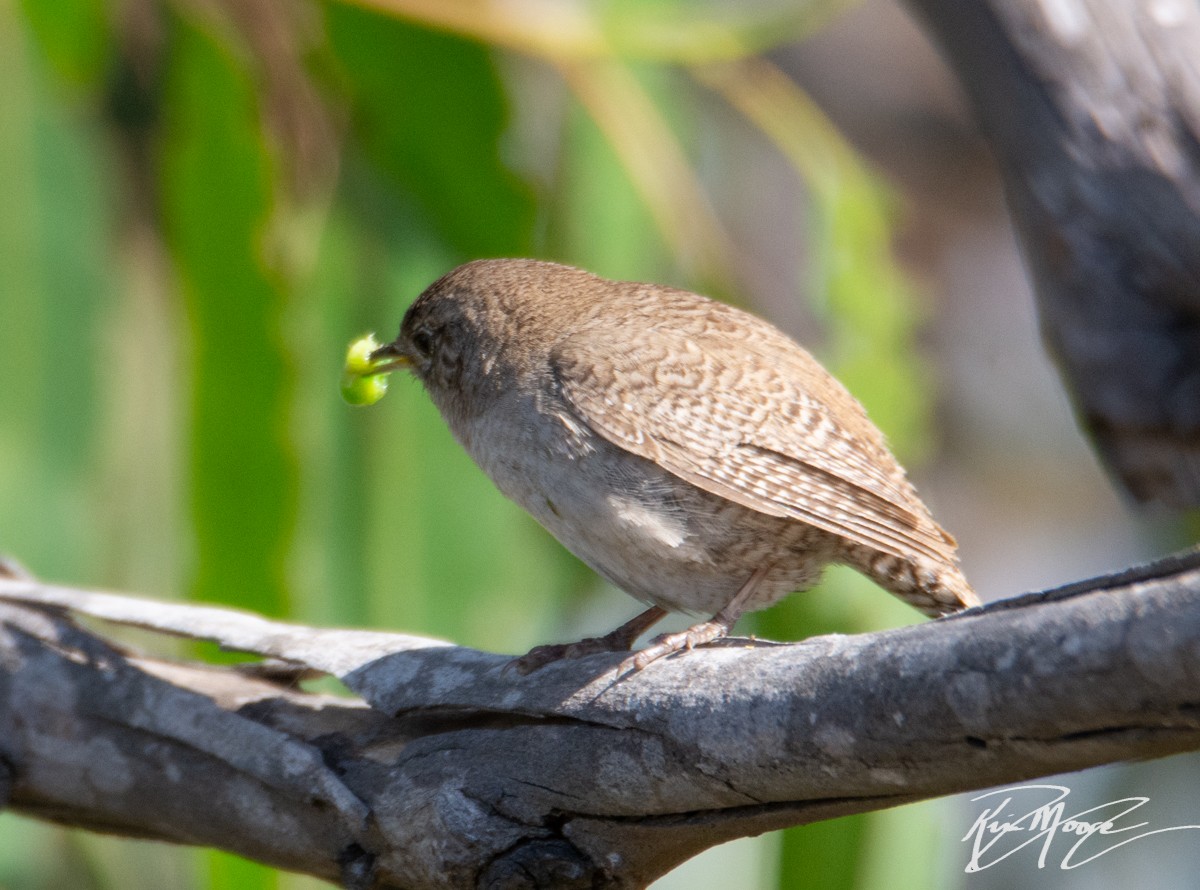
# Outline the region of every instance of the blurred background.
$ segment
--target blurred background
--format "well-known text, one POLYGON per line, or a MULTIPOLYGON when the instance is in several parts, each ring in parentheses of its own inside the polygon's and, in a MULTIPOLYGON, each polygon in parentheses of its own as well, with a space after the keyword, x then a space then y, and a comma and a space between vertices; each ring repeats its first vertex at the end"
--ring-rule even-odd
MULTIPOLYGON (((483 256, 533 256, 580 265, 612 278, 653 279, 740 303, 768 316, 811 348, 869 408, 942 523, 959 538, 965 571, 987 599, 1109 571, 1184 543, 1174 524, 1131 514, 1098 468, 1039 343, 1032 305, 991 164, 948 75, 920 33, 892 1, 762 0, 741 3, 673 0, 361 0, 0 0, 0 549, 48 580, 231 604, 308 623, 395 628, 505 653, 612 628, 640 606, 599 581, 494 489, 456 446, 417 384, 397 378, 387 399, 371 410, 348 409, 337 394, 346 343, 368 329, 390 338, 408 302, 456 263, 483 256)), ((980 810, 967 796, 740 841, 705 854, 654 885, 658 888, 1194 887, 1196 842, 1167 834, 1071 872, 1037 868, 1034 855, 968 877, 963 836, 980 810)), ((325 885, 215 853, 88 835, 0 813, 0 888, 305 888, 325 885)), ((920 616, 851 573, 832 570, 822 586, 747 622, 744 630, 784 639, 897 626, 920 616)), ((1078 809, 1131 794, 1151 795, 1154 826, 1200 822, 1198 760, 1185 757, 1068 777, 1078 809)))

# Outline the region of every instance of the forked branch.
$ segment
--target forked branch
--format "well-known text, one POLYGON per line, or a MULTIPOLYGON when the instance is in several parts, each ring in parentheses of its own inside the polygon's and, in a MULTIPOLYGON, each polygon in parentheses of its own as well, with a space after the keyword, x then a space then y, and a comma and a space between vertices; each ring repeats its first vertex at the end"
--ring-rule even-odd
POLYGON ((557 663, 525 677, 505 668, 509 658, 403 635, 305 628, 215 608, 164 603, 14 580, 0 580, 0 791, 17 811, 98 831, 221 847, 270 864, 361 887, 639 887, 707 847, 739 836, 1126 759, 1156 757, 1200 747, 1200 553, 1191 552, 1148 567, 918 625, 864 636, 815 638, 789 645, 738 640, 673 657, 617 681, 618 654, 557 663), (270 668, 215 667, 137 656, 76 623, 78 614, 211 640, 272 658, 270 668), (333 673, 362 698, 338 698, 299 691, 278 681, 308 671, 333 673))

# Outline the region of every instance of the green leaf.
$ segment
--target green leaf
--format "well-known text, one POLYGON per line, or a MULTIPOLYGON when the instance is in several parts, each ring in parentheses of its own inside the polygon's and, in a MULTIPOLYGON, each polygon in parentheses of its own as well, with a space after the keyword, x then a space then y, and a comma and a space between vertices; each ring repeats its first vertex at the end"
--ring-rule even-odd
POLYGON ((21 9, 45 55, 60 76, 73 83, 95 87, 100 86, 108 72, 113 52, 112 29, 110 18, 113 5, 103 0, 22 0, 21 9))
POLYGON ((566 261, 610 278, 655 280, 667 275, 670 267, 662 238, 649 210, 634 186, 609 141, 577 102, 570 102, 564 125, 563 146, 555 204, 551 211, 551 250, 566 261))
POLYGON ((0 504, 0 547, 24 561, 34 572, 95 582, 84 569, 103 534, 87 511, 87 498, 95 457, 103 309, 112 294, 112 237, 114 220, 103 141, 87 119, 57 101, 52 77, 21 22, 0 7, 0 181, 5 185, 0 210, 0 504))
POLYGON ((868 815, 856 815, 787 829, 782 832, 778 887, 782 890, 857 890, 862 870, 867 838, 868 815))
POLYGON ((416 202, 425 220, 463 257, 528 255, 532 245, 534 206, 530 190, 501 160, 501 145, 508 118, 508 102, 488 49, 477 44, 349 6, 332 5, 327 9, 330 45, 341 72, 341 84, 353 113, 354 136, 366 155, 402 195, 416 202))
POLYGON ((701 63, 742 58, 798 39, 812 31, 855 0, 745 0, 739 4, 715 0, 559 0, 474 7, 463 3, 383 3, 378 0, 364 5, 396 10, 396 14, 423 26, 556 61, 584 62, 615 58, 663 63, 701 63))
POLYGON ((737 58, 797 40, 815 30, 841 9, 852 4, 853 0, 744 0, 738 4, 721 0, 591 0, 583 5, 595 15, 607 41, 615 53, 626 57, 689 63, 737 58))
POLYGON ((930 375, 915 343, 920 310, 912 289, 892 254, 892 214, 888 194, 877 178, 847 162, 841 169, 837 187, 819 192, 818 210, 823 217, 822 260, 833 369, 839 378, 863 402, 875 423, 887 433, 892 448, 906 461, 916 461, 929 449, 932 407, 930 375))
POLYGON ((262 126, 253 79, 232 49, 188 20, 174 19, 164 105, 166 117, 161 178, 164 223, 190 320, 190 342, 185 345, 192 357, 190 487, 197 562, 193 594, 202 599, 235 602, 263 613, 282 614, 286 606, 285 564, 295 523, 295 468, 286 429, 292 385, 279 329, 288 294, 283 275, 269 264, 270 219, 275 206, 277 183, 262 126))

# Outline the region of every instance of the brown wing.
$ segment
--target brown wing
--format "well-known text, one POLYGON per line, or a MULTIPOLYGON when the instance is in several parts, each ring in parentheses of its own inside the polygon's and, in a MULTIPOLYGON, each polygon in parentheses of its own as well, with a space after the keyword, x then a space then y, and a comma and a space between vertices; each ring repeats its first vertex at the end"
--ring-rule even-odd
POLYGON ((796 519, 902 558, 918 553, 942 562, 954 562, 954 542, 932 519, 858 403, 804 351, 767 323, 734 309, 706 302, 705 313, 684 313, 677 326, 612 331, 599 350, 595 335, 569 337, 551 355, 564 397, 598 434, 705 490, 762 513, 796 519))

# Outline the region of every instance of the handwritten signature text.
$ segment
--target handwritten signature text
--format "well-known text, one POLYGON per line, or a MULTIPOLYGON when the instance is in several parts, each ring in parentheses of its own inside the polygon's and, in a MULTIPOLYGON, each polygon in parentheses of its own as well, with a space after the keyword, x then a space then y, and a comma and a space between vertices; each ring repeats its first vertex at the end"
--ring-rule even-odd
POLYGON ((1105 803, 1068 815, 1065 802, 1072 791, 1063 785, 1032 784, 995 790, 972 798, 972 802, 989 801, 961 840, 971 843, 971 855, 965 869, 967 873, 982 871, 1027 848, 1038 850, 1038 869, 1045 868, 1057 839, 1062 838, 1058 851, 1068 844, 1057 863, 1065 871, 1084 865, 1118 848, 1153 835, 1182 830, 1200 829, 1200 825, 1184 825, 1151 829, 1148 822, 1126 823, 1131 814, 1150 801, 1145 797, 1130 797, 1105 803))

